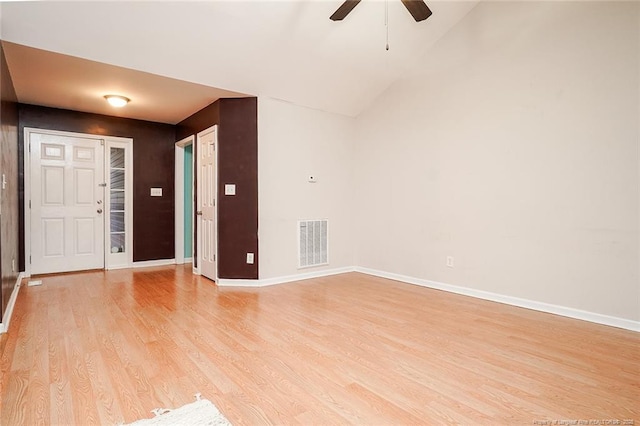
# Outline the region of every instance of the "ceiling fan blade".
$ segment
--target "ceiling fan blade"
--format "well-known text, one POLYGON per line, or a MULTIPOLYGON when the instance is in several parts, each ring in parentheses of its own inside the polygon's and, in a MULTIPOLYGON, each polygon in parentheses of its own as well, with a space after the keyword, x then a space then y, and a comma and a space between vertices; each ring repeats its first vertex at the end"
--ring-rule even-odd
POLYGON ((401 0, 404 5, 409 12, 417 22, 427 19, 428 17, 432 15, 432 12, 423 0, 401 0))
POLYGON ((344 19, 353 9, 361 0, 346 0, 329 18, 334 21, 339 21, 344 19))

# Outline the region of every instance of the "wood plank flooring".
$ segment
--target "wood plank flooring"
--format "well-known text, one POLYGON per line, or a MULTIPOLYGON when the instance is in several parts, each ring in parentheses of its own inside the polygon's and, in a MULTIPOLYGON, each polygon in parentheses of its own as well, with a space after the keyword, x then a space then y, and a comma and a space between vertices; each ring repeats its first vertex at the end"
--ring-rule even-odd
POLYGON ((133 270, 101 271, 44 277, 42 287, 27 287, 23 281, 8 335, 2 339, 0 425, 75 424, 114 425, 152 416, 151 409, 162 407, 173 408, 193 401, 196 392, 211 400, 234 425, 285 424, 289 425, 362 424, 370 425, 465 424, 533 424, 546 421, 595 421, 618 420, 622 424, 640 424, 640 334, 353 273, 257 289, 220 289, 208 280, 191 275, 189 268, 180 266, 133 270))

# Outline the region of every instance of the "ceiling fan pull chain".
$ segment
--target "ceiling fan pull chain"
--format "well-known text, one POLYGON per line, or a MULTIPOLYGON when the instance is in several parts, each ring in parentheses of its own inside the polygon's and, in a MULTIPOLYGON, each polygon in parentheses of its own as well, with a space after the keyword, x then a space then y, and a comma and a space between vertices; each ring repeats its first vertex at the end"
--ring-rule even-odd
POLYGON ((388 15, 388 0, 385 0, 385 17, 386 37, 386 49, 388 52, 389 48, 389 34, 388 15))

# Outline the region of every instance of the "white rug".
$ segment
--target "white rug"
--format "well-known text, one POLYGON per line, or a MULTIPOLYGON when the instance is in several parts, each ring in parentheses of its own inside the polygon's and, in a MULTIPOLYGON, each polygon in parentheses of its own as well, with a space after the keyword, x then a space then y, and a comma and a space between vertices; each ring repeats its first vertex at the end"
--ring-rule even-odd
POLYGON ((200 398, 200 394, 196 394, 196 401, 173 410, 167 409, 158 409, 151 411, 157 416, 153 418, 139 420, 125 426, 148 426, 152 425, 157 426, 171 425, 198 426, 232 426, 231 424, 217 408, 209 400, 200 398))

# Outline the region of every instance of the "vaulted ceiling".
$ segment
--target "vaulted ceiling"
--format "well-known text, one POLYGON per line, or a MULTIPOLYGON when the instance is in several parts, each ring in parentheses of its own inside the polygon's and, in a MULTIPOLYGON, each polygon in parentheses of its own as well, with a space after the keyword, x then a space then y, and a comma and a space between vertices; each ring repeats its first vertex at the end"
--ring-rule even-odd
POLYGON ((19 100, 24 102, 104 113, 101 97, 109 85, 132 99, 129 117, 173 123, 220 97, 252 95, 272 97, 308 107, 356 117, 396 80, 427 55, 429 48, 476 5, 477 1, 427 1, 434 14, 425 21, 416 24, 399 0, 388 1, 388 28, 390 49, 386 51, 385 1, 363 0, 343 22, 332 22, 329 17, 342 1, 255 1, 164 2, 11 2, 1 4, 1 36, 6 42, 7 59, 19 100))

